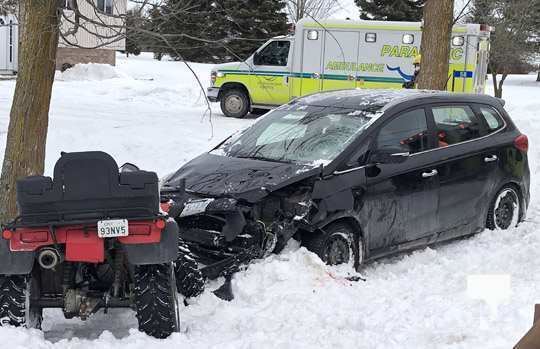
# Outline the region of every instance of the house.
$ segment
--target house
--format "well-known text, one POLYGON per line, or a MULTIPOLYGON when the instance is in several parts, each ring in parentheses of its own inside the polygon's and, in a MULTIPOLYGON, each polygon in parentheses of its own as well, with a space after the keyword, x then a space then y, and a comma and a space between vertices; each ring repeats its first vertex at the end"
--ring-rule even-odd
POLYGON ((17 71, 18 61, 17 57, 18 37, 18 26, 16 17, 12 15, 7 15, 3 16, 0 16, 0 75, 10 74, 15 74, 17 71))
MULTIPOLYGON (((56 69, 62 70, 78 63, 98 63, 116 65, 116 50, 125 51, 125 16, 127 9, 127 0, 60 0, 59 4, 63 9, 63 14, 61 19, 60 32, 56 63, 56 69)), ((16 16, 12 15, 0 16, 0 74, 15 74, 17 70, 18 37, 19 33, 16 16)))
POLYGON ((124 24, 127 7, 127 0, 80 0, 76 1, 70 0, 61 0, 64 9, 60 32, 59 46, 57 52, 56 67, 60 70, 79 63, 98 63, 115 65, 116 59, 116 52, 125 50, 124 24), (77 19, 76 12, 72 9, 76 5, 79 12, 90 20, 77 19))

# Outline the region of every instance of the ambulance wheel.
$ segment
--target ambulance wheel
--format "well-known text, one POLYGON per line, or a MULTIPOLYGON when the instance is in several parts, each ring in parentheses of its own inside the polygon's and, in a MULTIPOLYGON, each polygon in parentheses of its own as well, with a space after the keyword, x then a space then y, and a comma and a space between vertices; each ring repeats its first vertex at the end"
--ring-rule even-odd
POLYGON ((31 297, 39 292, 38 284, 38 280, 29 275, 0 275, 0 326, 10 326, 32 328, 41 328, 42 316, 42 309, 36 307, 31 304, 31 297))
POLYGON ((228 117, 240 118, 244 118, 248 114, 249 110, 250 102, 248 97, 246 93, 239 89, 229 89, 224 92, 220 99, 221 101, 221 109, 224 114, 228 117))
POLYGON ((167 264, 151 265, 139 265, 135 266, 134 280, 135 288, 135 302, 136 314, 139 325, 139 330, 153 337, 160 339, 166 338, 174 332, 179 332, 179 326, 178 303, 176 295, 176 288, 174 271, 172 263, 167 264))

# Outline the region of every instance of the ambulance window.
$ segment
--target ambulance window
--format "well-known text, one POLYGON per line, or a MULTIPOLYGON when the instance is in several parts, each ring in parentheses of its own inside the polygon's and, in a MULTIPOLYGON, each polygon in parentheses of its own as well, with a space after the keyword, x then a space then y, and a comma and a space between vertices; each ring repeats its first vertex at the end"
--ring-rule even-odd
POLYGON ((463 46, 464 42, 464 37, 462 36, 454 36, 452 40, 452 45, 455 46, 463 46))
POLYGON ((412 34, 404 34, 402 40, 403 44, 413 44, 414 42, 414 35, 412 34))
POLYGON ((255 54, 254 61, 255 66, 256 65, 283 66, 287 66, 290 45, 290 41, 274 41, 270 43, 259 52, 255 54))
POLYGON ((307 36, 308 40, 318 40, 319 34, 320 33, 316 30, 310 30, 309 32, 308 30, 307 36))
POLYGON ((366 33, 365 36, 365 41, 369 43, 373 43, 376 42, 377 34, 375 33, 366 33))

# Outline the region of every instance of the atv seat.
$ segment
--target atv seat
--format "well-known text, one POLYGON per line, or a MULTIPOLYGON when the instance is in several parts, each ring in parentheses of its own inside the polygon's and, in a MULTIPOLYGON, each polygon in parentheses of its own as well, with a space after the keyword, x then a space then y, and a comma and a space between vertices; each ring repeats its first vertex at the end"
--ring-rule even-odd
POLYGON ((105 152, 85 152, 63 153, 54 168, 54 178, 42 176, 33 176, 24 178, 17 181, 17 198, 21 223, 40 223, 113 218, 142 218, 155 216, 159 214, 159 201, 158 178, 155 172, 138 171, 119 173, 118 166, 114 159, 105 152))

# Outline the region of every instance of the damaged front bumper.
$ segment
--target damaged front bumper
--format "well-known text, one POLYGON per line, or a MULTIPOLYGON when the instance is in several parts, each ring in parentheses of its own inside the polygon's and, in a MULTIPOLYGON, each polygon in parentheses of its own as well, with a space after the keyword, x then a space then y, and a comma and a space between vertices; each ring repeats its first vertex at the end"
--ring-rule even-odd
POLYGON ((273 252, 279 252, 302 225, 302 220, 298 217, 305 217, 309 210, 309 205, 296 205, 301 212, 289 208, 289 215, 284 215, 279 199, 269 197, 257 203, 250 203, 232 198, 203 198, 184 192, 170 195, 162 191, 162 199, 169 202, 169 214, 175 217, 180 229, 180 239, 186 245, 197 262, 203 266, 201 270, 206 277, 210 279, 231 274, 235 272, 243 265, 247 264, 254 259, 262 258, 273 252))
POLYGON ((207 90, 207 97, 210 102, 217 102, 218 100, 219 94, 219 90, 221 90, 217 87, 208 87, 207 90))

